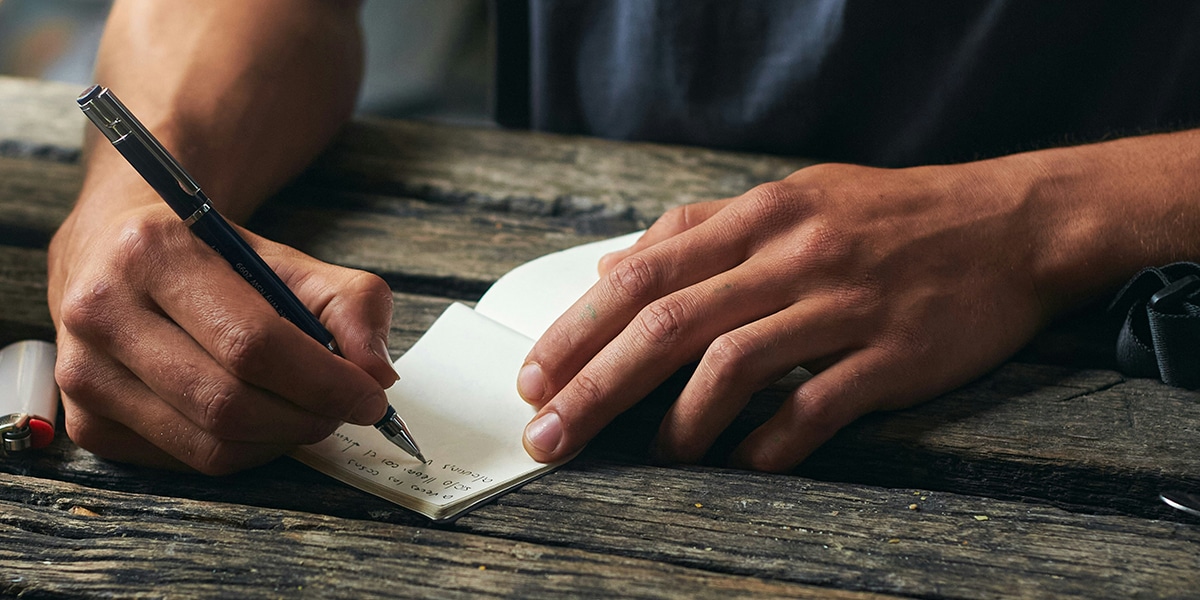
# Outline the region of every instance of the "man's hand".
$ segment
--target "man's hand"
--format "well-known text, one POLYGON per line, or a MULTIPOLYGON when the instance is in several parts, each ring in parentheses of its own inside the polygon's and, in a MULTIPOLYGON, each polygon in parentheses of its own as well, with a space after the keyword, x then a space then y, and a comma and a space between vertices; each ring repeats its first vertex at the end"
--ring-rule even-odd
MULTIPOLYGON (((222 473, 265 462, 296 444, 319 440, 342 420, 365 424, 383 415, 384 387, 396 379, 385 350, 392 298, 386 284, 373 276, 328 265, 243 231, 243 236, 336 337, 346 358, 336 357, 277 314, 228 264, 189 231, 101 135, 89 128, 83 189, 73 211, 55 236, 49 251, 49 301, 58 336, 58 380, 62 388, 67 432, 79 445, 108 458, 144 464, 191 467, 207 473, 222 473)), ((116 0, 97 57, 96 82, 112 89, 198 181, 226 219, 238 223, 301 170, 326 146, 351 113, 361 73, 362 53, 357 1, 297 0, 116 0)))
POLYGON ((525 447, 536 460, 551 461, 578 450, 613 418, 639 400, 681 366, 699 360, 698 368, 660 426, 655 449, 666 460, 697 461, 754 394, 799 366, 814 372, 769 420, 740 444, 732 458, 737 465, 776 472, 793 467, 841 428, 867 412, 909 406, 972 380, 1014 353, 1063 305, 1061 297, 1044 306, 1038 278, 1046 264, 1035 251, 1044 246, 1044 213, 1007 174, 1005 162, 966 165, 888 170, 829 164, 804 169, 781 181, 762 185, 737 198, 680 207, 661 217, 632 248, 603 258, 600 279, 533 347, 517 380, 521 395, 541 410, 526 430, 525 447))
POLYGON ((387 409, 384 388, 396 380, 386 348, 393 299, 387 285, 376 276, 323 263, 243 230, 239 231, 336 337, 346 358, 336 356, 282 317, 214 251, 202 243, 161 201, 126 210, 100 225, 69 219, 54 239, 50 253, 50 308, 57 328, 59 357, 55 375, 63 391, 67 433, 78 445, 108 459, 158 466, 184 465, 209 474, 226 473, 269 461, 297 444, 313 443, 330 434, 342 421, 373 425, 387 409))

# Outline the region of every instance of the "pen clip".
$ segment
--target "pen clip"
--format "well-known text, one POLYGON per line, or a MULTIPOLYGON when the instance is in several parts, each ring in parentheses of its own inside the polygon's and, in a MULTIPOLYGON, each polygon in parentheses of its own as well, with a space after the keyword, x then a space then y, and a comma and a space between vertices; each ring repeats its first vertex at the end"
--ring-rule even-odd
POLYGON ((104 134, 111 142, 116 143, 131 135, 142 144, 145 148, 174 178, 182 189, 189 195, 195 197, 200 193, 200 187, 148 130, 137 119, 108 88, 93 85, 77 98, 77 102, 84 113, 104 134))

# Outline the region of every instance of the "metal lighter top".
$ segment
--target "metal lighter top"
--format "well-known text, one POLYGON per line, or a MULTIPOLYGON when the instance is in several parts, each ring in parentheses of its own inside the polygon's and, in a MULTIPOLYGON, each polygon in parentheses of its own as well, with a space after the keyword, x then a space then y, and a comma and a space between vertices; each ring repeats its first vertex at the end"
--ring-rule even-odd
POLYGON ((0 452, 13 452, 46 446, 53 440, 59 397, 59 390, 54 378, 54 369, 56 350, 53 344, 37 340, 24 340, 0 349, 0 452))

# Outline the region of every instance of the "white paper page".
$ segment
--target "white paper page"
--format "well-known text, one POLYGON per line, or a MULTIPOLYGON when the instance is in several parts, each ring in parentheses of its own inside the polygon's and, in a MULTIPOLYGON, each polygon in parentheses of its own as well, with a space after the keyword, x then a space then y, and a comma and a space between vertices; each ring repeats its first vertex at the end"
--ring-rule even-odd
POLYGON ((533 341, 479 314, 457 302, 449 307, 424 336, 394 364, 402 378, 388 391, 389 400, 405 421, 429 463, 423 464, 391 445, 374 427, 345 425, 324 441, 299 449, 296 458, 345 482, 434 517, 421 503, 440 507, 511 486, 512 479, 523 481, 534 474, 554 467, 530 459, 522 444, 522 431, 537 411, 521 399, 515 388, 516 375, 533 341), (403 501, 403 497, 415 499, 416 503, 403 501))
POLYGON ((543 256, 517 267, 500 278, 484 295, 477 304, 475 310, 535 340, 561 315, 598 280, 597 263, 604 254, 632 246, 643 232, 635 232, 630 234, 582 245, 543 256))

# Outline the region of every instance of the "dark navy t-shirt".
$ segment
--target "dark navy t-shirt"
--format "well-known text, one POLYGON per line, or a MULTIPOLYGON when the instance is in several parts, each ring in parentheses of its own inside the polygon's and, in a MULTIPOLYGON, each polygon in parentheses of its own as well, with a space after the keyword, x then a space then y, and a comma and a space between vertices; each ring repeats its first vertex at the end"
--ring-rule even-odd
POLYGON ((1006 0, 913 3, 885 0, 498 0, 497 117, 502 124, 541 130, 785 154, 886 166, 955 162, 1037 148, 1145 132, 1185 128, 1200 124, 1200 3, 1006 0))

